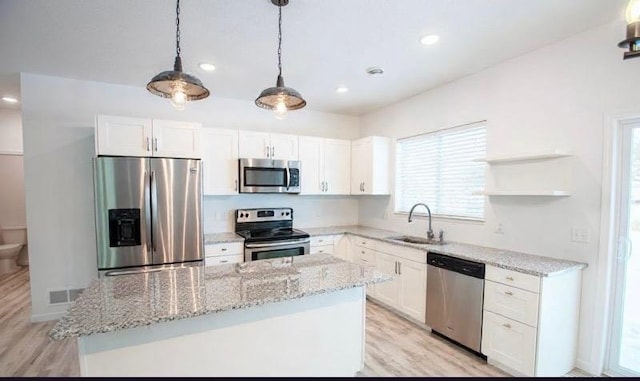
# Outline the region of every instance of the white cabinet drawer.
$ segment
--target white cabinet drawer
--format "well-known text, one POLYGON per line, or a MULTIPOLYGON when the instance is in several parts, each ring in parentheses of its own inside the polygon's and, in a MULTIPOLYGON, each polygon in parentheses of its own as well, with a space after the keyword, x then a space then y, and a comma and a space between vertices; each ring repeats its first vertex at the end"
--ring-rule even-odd
POLYGON ((538 314, 539 294, 487 280, 485 280, 484 293, 484 309, 504 316, 537 328, 538 314))
POLYGON ((334 236, 319 236, 315 237, 311 237, 310 241, 310 245, 311 247, 315 246, 332 245, 333 245, 334 241, 334 236))
POLYGON ((375 240, 370 239, 361 237, 359 236, 354 236, 354 242, 356 246, 372 249, 372 250, 375 249, 375 244, 376 244, 375 240))
POLYGON ((483 313, 483 327, 481 352, 489 358, 507 366, 526 376, 533 377, 535 368, 536 334, 536 329, 525 324, 520 323, 485 310, 483 313))
POLYGON ((362 263, 366 263, 375 266, 376 264, 376 255, 375 251, 372 250, 364 247, 356 247, 355 250, 355 258, 358 258, 358 261, 362 263))
POLYGON ((240 254, 238 255, 217 256, 209 257, 205 257, 205 266, 211 266, 224 264, 235 263, 240 263, 244 262, 244 255, 240 254))
POLYGON ((485 275, 485 279, 504 284, 516 287, 533 292, 539 293, 540 285, 540 276, 531 275, 487 265, 485 275))
POLYGON ((205 245, 205 257, 235 255, 244 253, 244 246, 243 242, 231 242, 229 243, 221 243, 217 244, 205 245))
POLYGON ((334 247, 332 243, 331 245, 313 246, 311 246, 310 250, 310 254, 334 254, 334 247))

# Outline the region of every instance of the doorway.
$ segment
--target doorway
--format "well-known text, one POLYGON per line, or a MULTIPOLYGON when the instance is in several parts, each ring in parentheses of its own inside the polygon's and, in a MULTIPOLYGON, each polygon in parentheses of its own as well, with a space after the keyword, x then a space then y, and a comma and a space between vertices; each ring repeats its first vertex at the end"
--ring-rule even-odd
POLYGON ((613 268, 612 318, 609 339, 609 351, 606 374, 613 376, 631 376, 640 377, 640 305, 637 301, 640 290, 640 118, 622 122, 618 144, 620 148, 618 180, 619 184, 617 225, 617 248, 613 268))

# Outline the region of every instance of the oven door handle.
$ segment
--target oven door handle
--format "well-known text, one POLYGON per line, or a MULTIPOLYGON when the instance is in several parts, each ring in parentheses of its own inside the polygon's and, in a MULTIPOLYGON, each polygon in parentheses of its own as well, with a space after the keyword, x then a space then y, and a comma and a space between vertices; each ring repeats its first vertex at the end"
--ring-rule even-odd
POLYGON ((262 248, 271 247, 288 246, 298 244, 309 243, 311 239, 302 239, 300 240, 290 241, 274 243, 265 243, 257 244, 246 243, 245 246, 247 248, 262 248))

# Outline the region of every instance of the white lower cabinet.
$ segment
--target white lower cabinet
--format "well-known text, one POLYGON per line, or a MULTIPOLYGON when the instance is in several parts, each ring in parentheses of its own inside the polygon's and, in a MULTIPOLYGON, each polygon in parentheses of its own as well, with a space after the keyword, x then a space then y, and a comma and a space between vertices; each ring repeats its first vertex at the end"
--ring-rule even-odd
POLYGON ((426 281, 427 277, 426 252, 380 243, 376 245, 376 250, 360 247, 358 251, 371 251, 375 256, 375 262, 377 269, 381 272, 394 276, 393 280, 377 284, 373 295, 369 295, 381 302, 421 322, 425 323, 426 301, 426 281), (403 257, 424 258, 424 263, 411 260, 403 257), (388 248, 393 254, 380 251, 388 248))
POLYGON ((209 266, 233 263, 240 263, 244 262, 244 246, 243 242, 230 242, 226 243, 221 243, 205 245, 204 252, 205 250, 205 266, 209 266))
POLYGON ((499 367, 513 375, 533 377, 554 377, 563 376, 574 368, 577 354, 578 319, 580 306, 581 270, 572 271, 554 276, 542 277, 517 272, 487 265, 485 277, 485 297, 483 311, 483 326, 481 352, 487 356, 488 362, 499 367))

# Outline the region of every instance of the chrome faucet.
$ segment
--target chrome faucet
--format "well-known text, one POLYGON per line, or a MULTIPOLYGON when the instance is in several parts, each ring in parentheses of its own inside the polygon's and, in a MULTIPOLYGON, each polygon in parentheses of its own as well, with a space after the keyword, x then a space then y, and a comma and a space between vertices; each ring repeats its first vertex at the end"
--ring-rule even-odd
POLYGON ((434 239, 435 235, 433 232, 431 224, 431 212, 429 208, 426 204, 422 203, 418 203, 414 205, 413 206, 409 213, 408 222, 411 223, 412 221, 412 216, 413 212, 416 207, 421 205, 425 207, 427 209, 429 221, 429 225, 427 233, 427 238, 430 239, 434 239))

